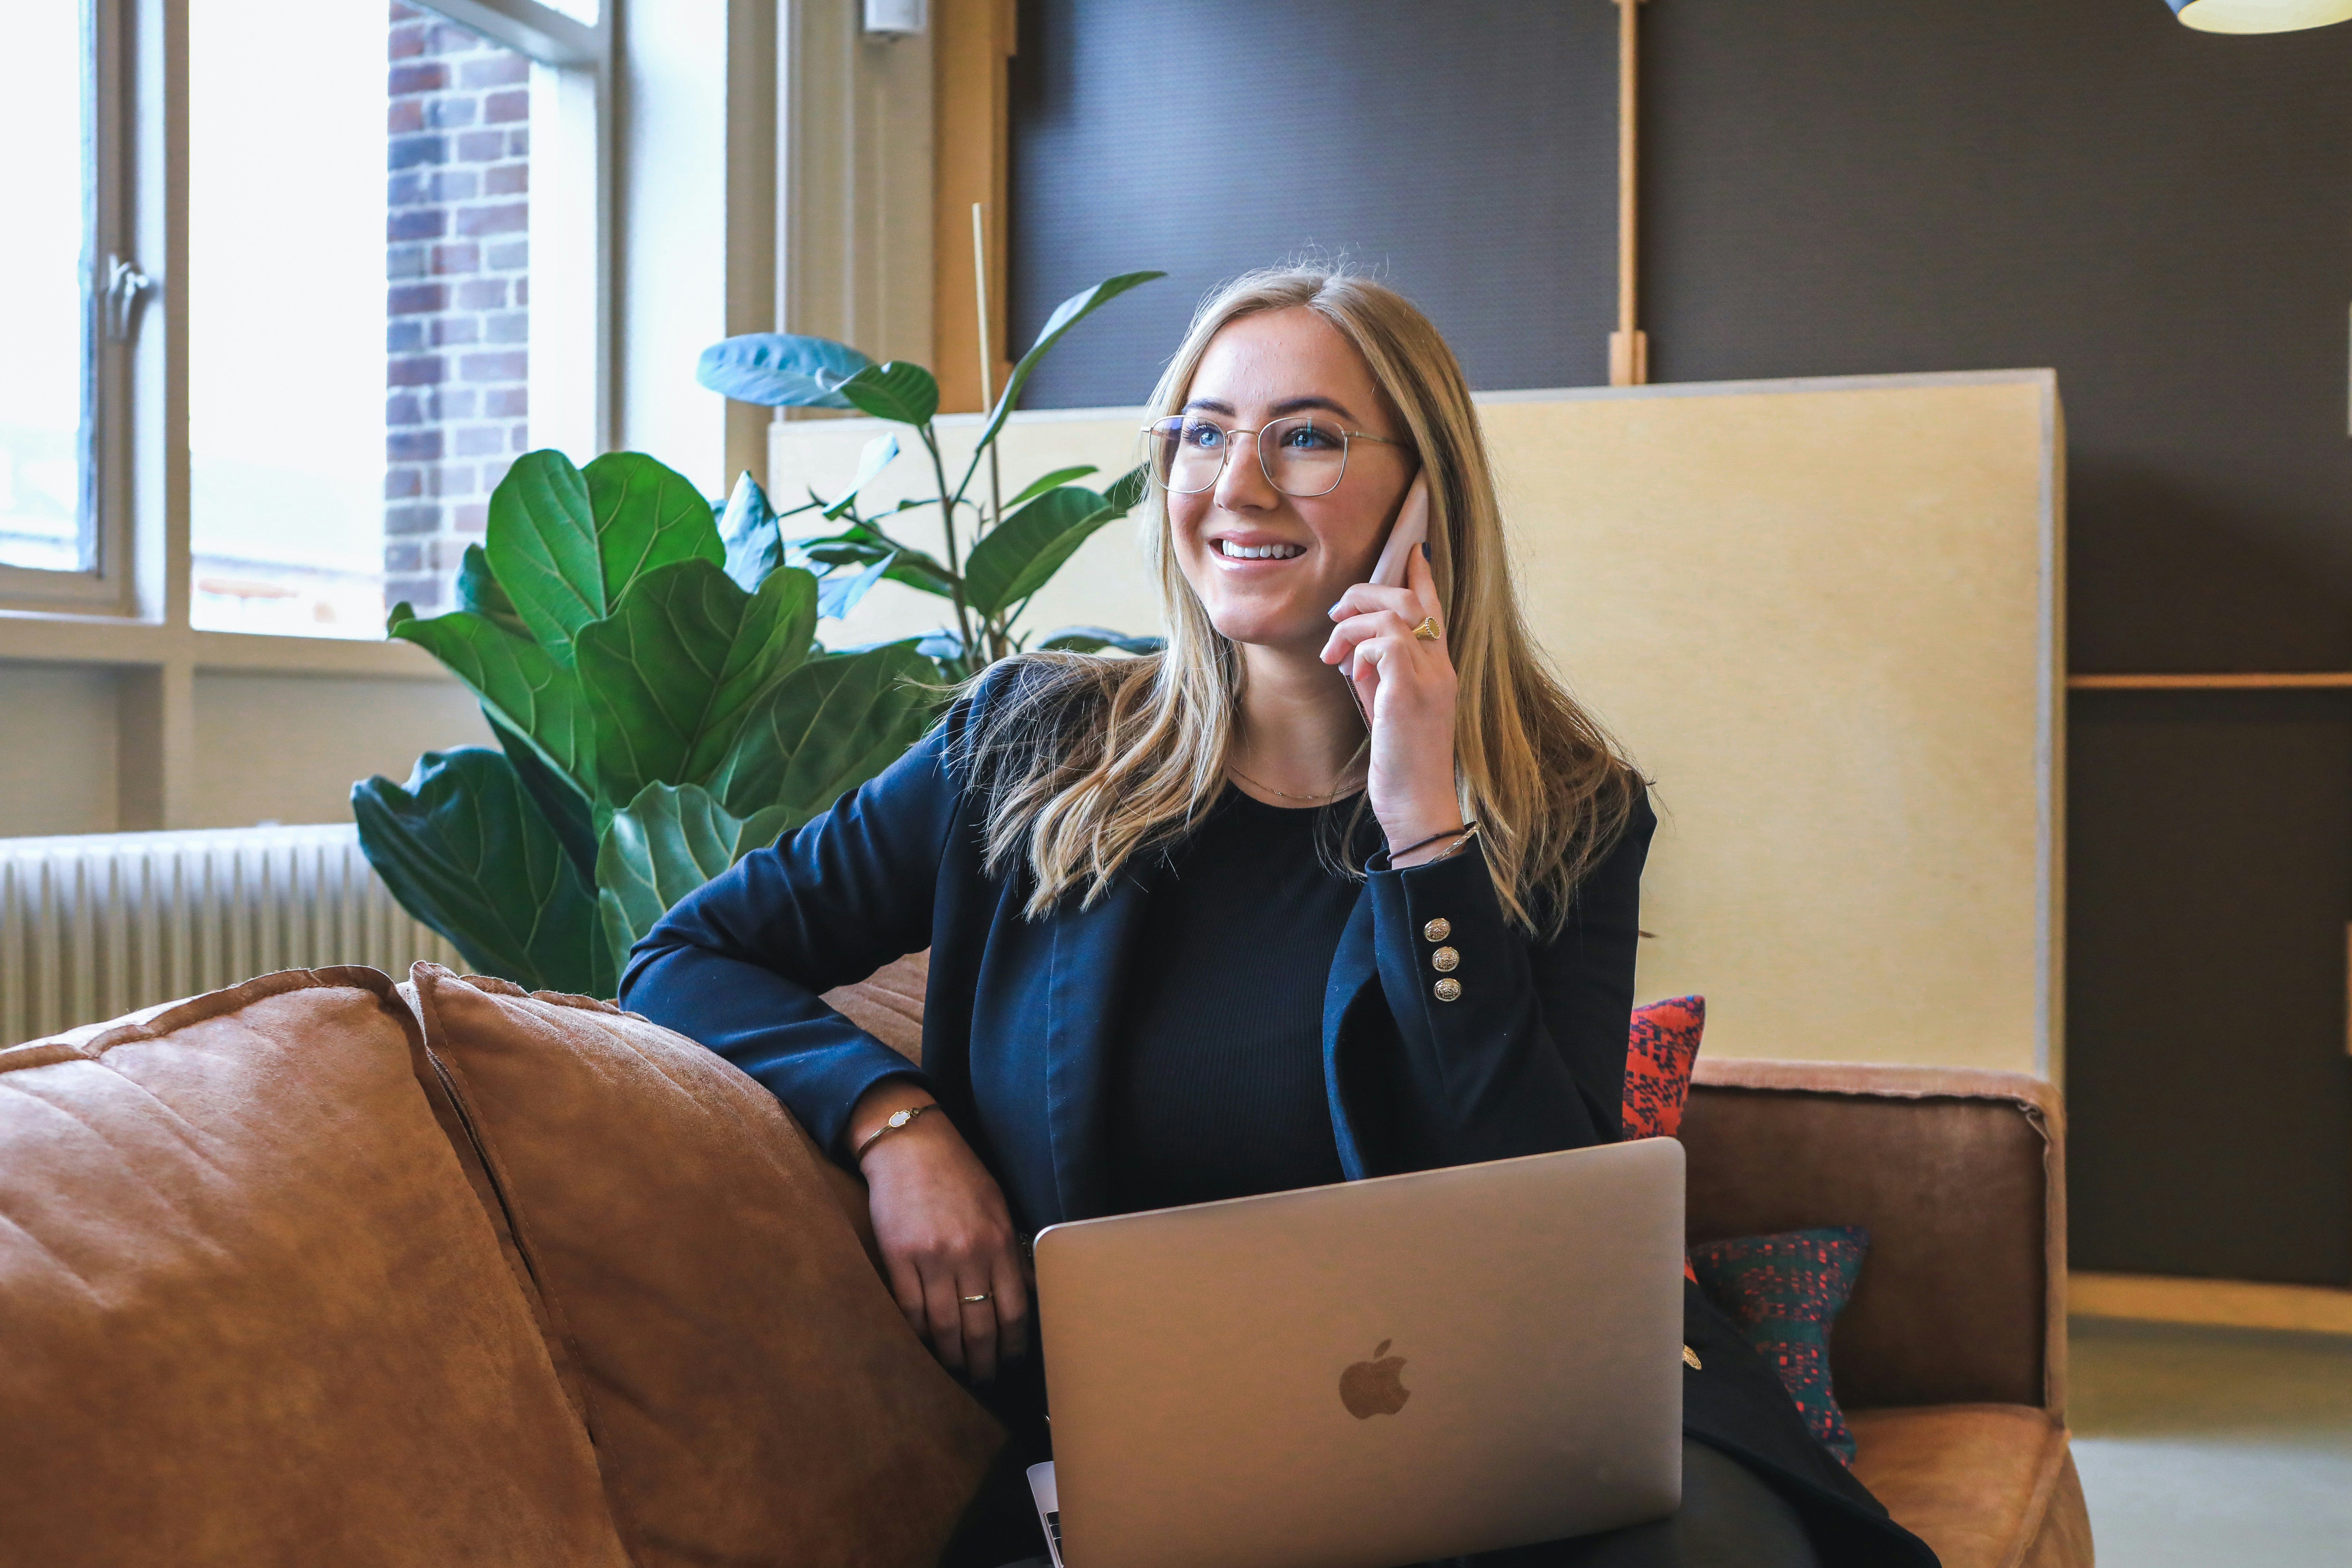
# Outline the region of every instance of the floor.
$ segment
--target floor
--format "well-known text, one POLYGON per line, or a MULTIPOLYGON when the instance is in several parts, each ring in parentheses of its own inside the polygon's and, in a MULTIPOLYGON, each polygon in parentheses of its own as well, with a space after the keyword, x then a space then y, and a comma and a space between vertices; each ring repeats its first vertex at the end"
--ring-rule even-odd
POLYGON ((2352 1562, 2352 1338, 2161 1325, 2076 1318, 2072 1326, 2070 1418, 2101 1568, 2204 1568, 2233 1563, 2274 1568, 2339 1568, 2352 1562))

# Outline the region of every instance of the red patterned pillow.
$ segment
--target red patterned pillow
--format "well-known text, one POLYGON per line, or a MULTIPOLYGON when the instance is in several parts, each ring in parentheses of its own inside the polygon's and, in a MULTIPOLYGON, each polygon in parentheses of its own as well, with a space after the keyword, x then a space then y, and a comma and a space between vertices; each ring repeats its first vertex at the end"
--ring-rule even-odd
POLYGON ((1703 996, 1690 995, 1658 1001, 1633 1010, 1626 1059, 1621 1116, 1622 1136, 1626 1140, 1676 1135, 1704 1027, 1706 1007, 1703 996))
MULTIPOLYGON (((1699 994, 1665 999, 1633 1010, 1621 1110, 1621 1135, 1625 1140, 1676 1136, 1704 1026, 1706 1000, 1699 994)), ((1697 1278, 1686 1258, 1685 1277, 1695 1281, 1697 1278)))

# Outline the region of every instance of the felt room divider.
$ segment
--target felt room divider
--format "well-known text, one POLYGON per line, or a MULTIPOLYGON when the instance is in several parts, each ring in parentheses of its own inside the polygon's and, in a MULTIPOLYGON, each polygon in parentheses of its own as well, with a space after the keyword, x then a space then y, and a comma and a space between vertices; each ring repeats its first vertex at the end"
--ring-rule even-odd
MULTIPOLYGON (((1644 885, 1641 999, 1696 990, 1709 997, 1709 1054, 1908 1062, 2060 1073, 2063 962, 2063 435, 2054 374, 2021 371, 1487 394, 1479 398, 1533 629, 1568 678, 1655 781, 1662 824, 1644 885)), ((1156 602, 1130 524, 1114 524, 1090 541, 1034 604, 1027 624, 1042 632, 1076 623, 1156 630, 1156 602)), ((1136 461, 1139 412, 1126 408, 1017 415, 1002 448, 1007 493, 1050 468, 1090 461, 1105 481, 1136 461)), ((845 486, 875 421, 800 418, 772 426, 770 471, 779 506, 845 486)), ((826 640, 846 646, 929 628, 940 603, 884 583, 826 640)), ((929 489, 920 449, 905 454, 867 494, 882 507, 929 489)), ((951 478, 979 421, 942 419, 951 478)), ((893 522, 919 547, 936 548, 936 528, 914 511, 893 522)))

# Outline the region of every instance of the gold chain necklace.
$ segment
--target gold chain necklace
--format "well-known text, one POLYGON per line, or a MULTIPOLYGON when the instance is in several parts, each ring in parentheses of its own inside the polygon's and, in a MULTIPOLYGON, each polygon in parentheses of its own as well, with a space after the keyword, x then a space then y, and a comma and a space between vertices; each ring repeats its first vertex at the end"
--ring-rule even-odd
POLYGON ((1327 804, 1354 791, 1350 789, 1336 788, 1323 795, 1298 795, 1281 790, 1254 778, 1228 761, 1226 769, 1237 777, 1268 793, 1285 799, 1327 804))

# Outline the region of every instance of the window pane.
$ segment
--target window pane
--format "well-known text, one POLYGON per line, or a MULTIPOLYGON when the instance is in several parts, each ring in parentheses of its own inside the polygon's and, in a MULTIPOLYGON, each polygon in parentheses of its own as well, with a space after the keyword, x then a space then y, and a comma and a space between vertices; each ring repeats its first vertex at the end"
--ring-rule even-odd
POLYGON ((426 616, 446 608, 464 546, 482 537, 488 492, 529 440, 532 127, 536 68, 530 60, 419 7, 351 0, 195 0, 191 8, 191 424, 195 625, 211 628, 376 637, 389 605, 404 600, 426 616))
POLYGON ((92 569, 94 535, 83 483, 89 365, 87 288, 93 175, 88 103, 92 51, 86 46, 84 6, 61 0, 12 9, 7 30, 11 65, 7 89, 0 92, 0 145, 8 149, 7 239, 0 250, 0 565, 69 571, 92 569))

